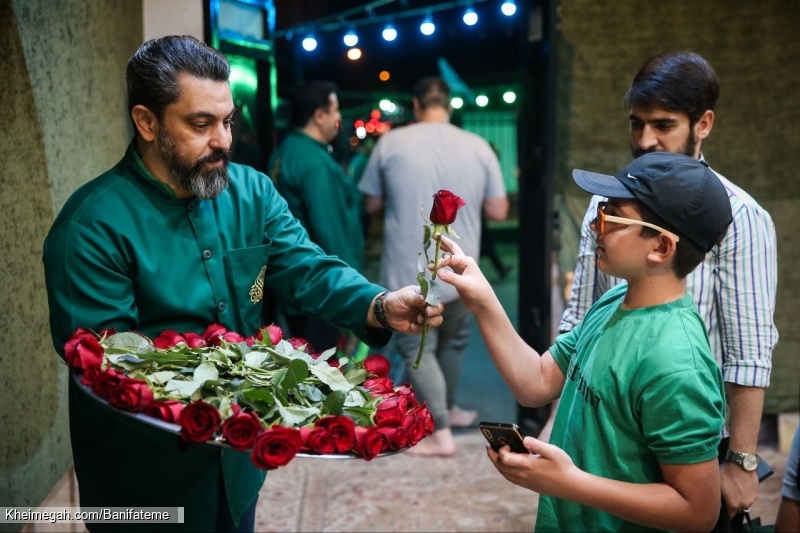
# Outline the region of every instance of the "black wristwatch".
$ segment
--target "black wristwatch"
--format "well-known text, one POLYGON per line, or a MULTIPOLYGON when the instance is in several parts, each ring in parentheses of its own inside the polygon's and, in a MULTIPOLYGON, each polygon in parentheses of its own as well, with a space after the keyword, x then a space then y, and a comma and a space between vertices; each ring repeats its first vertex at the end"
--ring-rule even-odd
POLYGON ((390 331, 396 331, 389 323, 385 315, 383 307, 384 301, 389 291, 384 291, 378 295, 374 302, 374 307, 373 311, 376 318, 383 328, 390 331))
POLYGON ((749 472, 755 471, 758 466, 758 456, 753 453, 738 452, 729 449, 724 460, 734 463, 738 465, 745 470, 749 472))

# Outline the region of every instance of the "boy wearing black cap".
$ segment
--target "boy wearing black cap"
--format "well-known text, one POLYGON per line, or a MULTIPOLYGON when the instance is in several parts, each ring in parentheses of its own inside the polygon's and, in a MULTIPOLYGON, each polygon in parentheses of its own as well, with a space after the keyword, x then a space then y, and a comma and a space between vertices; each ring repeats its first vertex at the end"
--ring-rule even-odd
POLYGON ((711 353, 705 327, 690 296, 686 294, 684 278, 722 238, 733 217, 725 188, 704 162, 676 153, 654 152, 639 157, 612 177, 576 169, 572 177, 583 190, 610 198, 599 209, 592 227, 596 234, 598 268, 628 282, 609 291, 592 307, 581 324, 557 339, 551 349, 540 356, 520 338, 474 259, 464 256, 457 245, 444 237, 443 248, 452 254, 447 263, 454 271, 439 270, 440 279, 454 285, 476 319, 492 359, 521 405, 541 406, 561 397, 549 445, 527 436, 524 443, 533 456, 516 454, 505 448, 487 453, 498 470, 511 482, 541 493, 536 531, 615 531, 653 529, 709 531, 718 519, 720 493, 717 452, 725 410, 722 376, 711 353))

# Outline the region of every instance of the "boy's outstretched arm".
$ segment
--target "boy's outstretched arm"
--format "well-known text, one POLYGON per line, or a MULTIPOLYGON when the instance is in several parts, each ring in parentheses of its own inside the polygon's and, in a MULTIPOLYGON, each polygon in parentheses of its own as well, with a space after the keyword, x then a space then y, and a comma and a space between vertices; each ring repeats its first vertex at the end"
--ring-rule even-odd
POLYGON ((717 459, 713 459, 702 463, 678 465, 660 464, 664 483, 632 483, 603 478, 580 470, 566 453, 559 448, 527 436, 523 443, 533 455, 513 453, 505 446, 498 453, 487 447, 488 456, 499 472, 511 482, 539 493, 568 500, 603 511, 628 521, 659 529, 679 531, 710 531, 716 523, 719 512, 720 490, 717 459))
POLYGON ((474 314, 482 336, 493 361, 518 402, 526 407, 544 405, 559 397, 566 379, 548 351, 541 356, 518 335, 496 295, 473 258, 465 256, 458 245, 446 237, 441 237, 442 249, 452 255, 440 262, 440 266, 449 266, 453 270, 440 269, 438 273, 439 279, 454 286, 465 304, 474 314))

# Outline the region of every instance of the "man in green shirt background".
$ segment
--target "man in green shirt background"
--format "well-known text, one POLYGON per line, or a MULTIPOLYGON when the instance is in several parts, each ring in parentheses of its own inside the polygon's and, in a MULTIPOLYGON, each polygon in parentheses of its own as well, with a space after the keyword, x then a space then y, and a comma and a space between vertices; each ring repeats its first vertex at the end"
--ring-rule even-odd
MULTIPOLYGON (((360 219, 361 196, 356 186, 333 156, 330 143, 337 137, 341 118, 335 84, 324 81, 313 81, 302 85, 293 92, 290 103, 292 129, 272 156, 269 163, 270 175, 278 191, 285 199, 290 210, 308 232, 310 239, 328 254, 336 256, 360 272, 363 268, 365 241, 360 219)), ((282 305, 292 336, 305 338, 317 349, 326 349, 336 345, 340 330, 324 320, 302 314, 292 305, 284 301, 282 305)))
MULTIPOLYGON (((268 177, 246 166, 229 163, 234 106, 228 80, 231 68, 223 55, 191 36, 170 36, 145 42, 128 61, 127 76, 129 110, 136 136, 118 165, 78 189, 63 207, 45 240, 43 257, 50 312, 50 326, 55 348, 63 357, 63 346, 77 328, 135 330, 152 338, 166 329, 199 333, 215 322, 247 336, 259 329, 265 288, 269 288, 303 312, 353 331, 370 344, 385 345, 392 330, 419 333, 424 313, 433 325, 441 324, 441 309, 427 307, 413 285, 390 293, 366 279, 340 259, 326 254, 308 236, 268 177)), ((247 453, 205 444, 179 448, 177 436, 123 416, 92 399, 70 379, 69 400, 71 442, 82 507, 184 507, 185 524, 155 524, 155 528, 194 531, 253 531, 257 495, 266 474, 253 466, 247 453)), ((87 524, 91 530, 145 530, 146 524, 87 524)))

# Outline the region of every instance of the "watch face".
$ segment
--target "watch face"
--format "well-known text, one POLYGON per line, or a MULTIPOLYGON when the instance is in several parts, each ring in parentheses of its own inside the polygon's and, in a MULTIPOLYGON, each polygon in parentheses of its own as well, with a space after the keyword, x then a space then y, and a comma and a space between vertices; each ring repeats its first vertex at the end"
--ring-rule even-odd
POLYGON ((742 465, 744 469, 748 471, 752 471, 756 469, 758 464, 758 460, 756 455, 751 453, 744 454, 744 456, 742 465))

